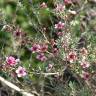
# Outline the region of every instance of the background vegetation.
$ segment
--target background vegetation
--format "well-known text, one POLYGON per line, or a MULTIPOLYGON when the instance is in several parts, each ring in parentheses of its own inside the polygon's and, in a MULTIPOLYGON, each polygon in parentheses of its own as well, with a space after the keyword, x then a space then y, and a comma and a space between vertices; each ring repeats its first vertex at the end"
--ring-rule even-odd
MULTIPOLYGON (((0 76, 11 82, 20 88, 37 96, 95 96, 96 92, 96 0, 0 0, 0 76), (15 66, 10 66, 7 64, 6 57, 8 57, 11 56, 15 58, 16 59, 20 59, 20 62, 15 66), (25 67, 27 75, 26 76, 18 77, 16 73, 16 69, 17 70, 19 66, 25 67), (44 46, 44 49, 40 50, 43 52, 32 52, 37 50, 32 50, 34 44, 37 45, 44 46), (90 64, 90 67, 86 68, 81 68, 83 67, 79 64, 82 60, 82 58, 90 64), (57 24, 61 22, 63 24, 64 22, 64 28, 56 28, 57 24), (73 60, 75 58, 70 56, 69 52, 70 53, 71 51, 75 54, 76 51, 76 61, 73 60), (82 78, 82 73, 83 71, 88 73, 89 74, 84 74, 85 78, 82 78), (82 55, 81 49, 82 50, 83 48, 85 53, 82 55), (41 56, 38 60, 38 55, 39 55, 41 56), (71 62, 71 58, 72 59, 74 62, 71 62), (43 58, 45 60, 40 60, 43 58), (43 53, 43 56, 40 54, 43 53)), ((0 95, 3 96, 21 96, 23 95, 19 93, 8 88, 4 84, 0 83, 0 95)))

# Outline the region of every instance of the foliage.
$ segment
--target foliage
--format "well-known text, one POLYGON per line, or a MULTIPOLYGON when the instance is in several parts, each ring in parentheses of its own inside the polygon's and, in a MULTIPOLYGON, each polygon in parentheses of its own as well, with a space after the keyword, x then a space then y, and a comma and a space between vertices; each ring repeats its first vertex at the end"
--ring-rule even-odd
POLYGON ((95 61, 96 55, 96 28, 96 5, 95 7, 96 1, 94 0, 0 0, 0 76, 1 76, 23 89, 36 94, 40 94, 40 96, 94 96, 95 92, 93 86, 94 84, 91 82, 96 73, 96 59, 95 61))

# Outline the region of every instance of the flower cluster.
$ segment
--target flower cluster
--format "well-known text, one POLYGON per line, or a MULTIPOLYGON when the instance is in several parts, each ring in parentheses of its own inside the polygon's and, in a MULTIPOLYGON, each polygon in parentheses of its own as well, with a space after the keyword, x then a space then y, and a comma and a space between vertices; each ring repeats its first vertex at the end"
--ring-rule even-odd
POLYGON ((31 53, 38 53, 41 52, 39 53, 46 52, 48 48, 48 45, 46 44, 33 44, 33 45, 29 50, 33 52, 31 53))
POLYGON ((46 61, 47 59, 47 57, 42 53, 40 54, 38 54, 36 58, 41 61, 46 61))
POLYGON ((85 71, 83 70, 85 70, 90 67, 90 63, 86 60, 88 52, 86 48, 82 48, 81 50, 80 48, 80 52, 82 60, 80 61, 76 52, 74 51, 69 52, 69 54, 67 56, 67 60, 71 63, 76 63, 76 61, 79 61, 81 67, 83 71, 82 71, 81 77, 85 79, 86 81, 89 77, 89 73, 85 71))
POLYGON ((55 29, 58 29, 59 30, 64 28, 64 22, 63 24, 60 20, 56 25, 55 23, 55 29))
MULTIPOLYGON (((11 67, 15 67, 20 61, 21 60, 14 58, 16 57, 10 56, 8 57, 6 57, 6 64, 10 66, 11 67)), ((16 71, 18 77, 22 77, 27 75, 26 69, 20 66, 19 66, 17 70, 16 71)))
POLYGON ((48 49, 48 45, 46 44, 33 44, 33 45, 29 50, 33 52, 31 53, 38 53, 37 57, 36 58, 41 61, 46 61, 47 59, 47 58, 44 54, 48 49))
POLYGON ((61 4, 57 4, 56 9, 55 9, 57 12, 64 11, 65 7, 65 6, 61 4))

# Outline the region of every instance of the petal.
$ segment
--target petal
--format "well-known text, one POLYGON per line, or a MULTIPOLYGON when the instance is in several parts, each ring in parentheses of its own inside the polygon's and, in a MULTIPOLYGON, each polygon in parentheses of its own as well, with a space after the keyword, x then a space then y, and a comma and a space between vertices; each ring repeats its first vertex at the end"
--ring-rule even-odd
POLYGON ((22 77, 22 75, 21 74, 17 74, 18 77, 22 77))

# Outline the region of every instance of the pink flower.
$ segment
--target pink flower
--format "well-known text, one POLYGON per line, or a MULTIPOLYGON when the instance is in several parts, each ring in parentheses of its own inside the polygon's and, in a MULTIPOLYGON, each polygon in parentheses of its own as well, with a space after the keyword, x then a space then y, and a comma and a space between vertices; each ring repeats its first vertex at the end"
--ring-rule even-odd
POLYGON ((33 44, 33 45, 30 49, 33 53, 38 52, 40 52, 40 45, 38 44, 33 44))
POLYGON ((42 53, 38 55, 37 56, 36 58, 41 61, 46 61, 47 59, 47 57, 42 53))
POLYGON ((8 57, 6 57, 6 61, 8 65, 15 66, 19 61, 19 59, 15 59, 14 57, 10 56, 8 57))
POLYGON ((14 35, 17 36, 21 36, 22 34, 22 33, 21 29, 17 28, 15 32, 14 30, 14 35))
POLYGON ((47 8, 47 4, 44 2, 39 6, 42 8, 47 8))
POLYGON ((89 73, 84 71, 83 70, 81 76, 84 80, 88 80, 89 78, 89 73))
POLYGON ((56 9, 56 11, 64 11, 65 7, 65 6, 61 4, 57 4, 56 9))
POLYGON ((64 0, 64 3, 67 4, 71 4, 72 2, 72 0, 64 0))
POLYGON ((57 24, 55 24, 55 29, 63 29, 64 27, 64 23, 61 22, 61 21, 57 24))
POLYGON ((70 52, 67 57, 67 60, 71 63, 72 63, 77 60, 77 56, 76 52, 70 52))
POLYGON ((88 68, 90 66, 89 62, 85 61, 82 61, 80 65, 83 67, 81 68, 88 68))
POLYGON ((26 69, 20 66, 19 66, 17 70, 16 71, 18 77, 22 77, 27 75, 26 69))
POLYGON ((48 48, 48 45, 44 44, 41 44, 40 47, 40 52, 46 52, 48 48))

